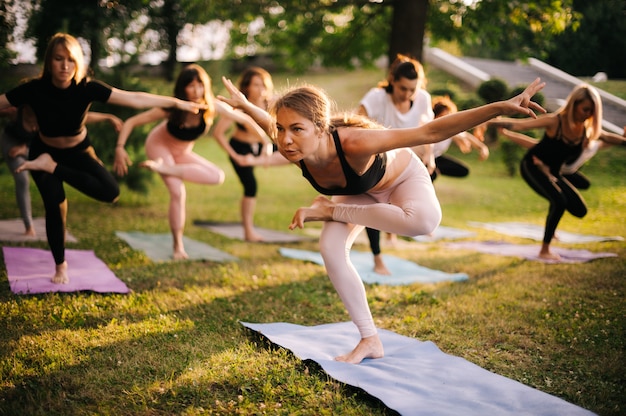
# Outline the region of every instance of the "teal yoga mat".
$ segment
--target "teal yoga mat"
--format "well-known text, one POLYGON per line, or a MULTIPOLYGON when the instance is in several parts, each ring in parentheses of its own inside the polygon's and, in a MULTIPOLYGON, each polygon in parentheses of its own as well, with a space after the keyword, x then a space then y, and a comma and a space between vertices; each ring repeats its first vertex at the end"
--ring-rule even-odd
MULTIPOLYGON (((116 235, 128 243, 133 248, 144 252, 151 260, 156 262, 172 260, 172 237, 170 233, 158 234, 152 234, 135 231, 129 232, 116 231, 116 235)), ((186 252, 189 256, 189 260, 206 260, 220 262, 239 260, 236 257, 215 248, 207 244, 186 237, 182 237, 186 252)))
MULTIPOLYGON (((387 268, 392 272, 391 276, 378 274, 373 271, 373 255, 369 252, 363 252, 351 250, 350 257, 351 261, 364 282, 370 284, 403 285, 418 283, 435 283, 445 281, 460 281, 468 279, 468 275, 464 273, 448 273, 427 268, 410 261, 393 256, 382 254, 387 268)), ((308 261, 323 265, 324 264, 321 254, 318 252, 280 247, 279 252, 285 257, 308 261)))

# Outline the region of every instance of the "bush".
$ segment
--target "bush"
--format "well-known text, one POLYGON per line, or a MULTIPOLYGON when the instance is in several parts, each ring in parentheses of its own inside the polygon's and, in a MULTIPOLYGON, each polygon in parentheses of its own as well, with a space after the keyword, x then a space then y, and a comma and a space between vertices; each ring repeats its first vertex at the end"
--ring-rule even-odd
POLYGON ((508 94, 508 87, 505 81, 497 78, 493 78, 489 80, 482 83, 478 88, 477 92, 478 96, 482 98, 485 103, 490 103, 503 100, 507 98, 508 94))

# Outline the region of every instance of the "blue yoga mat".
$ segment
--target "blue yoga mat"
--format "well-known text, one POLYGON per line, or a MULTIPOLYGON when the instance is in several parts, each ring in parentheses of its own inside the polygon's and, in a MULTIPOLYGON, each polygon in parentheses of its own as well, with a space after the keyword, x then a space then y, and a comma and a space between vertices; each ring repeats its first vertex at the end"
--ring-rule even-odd
POLYGON ((378 329, 385 351, 385 357, 378 359, 367 359, 357 365, 335 361, 334 357, 350 352, 358 342, 360 337, 356 328, 351 322, 337 323, 309 327, 286 323, 268 323, 264 324, 241 322, 244 326, 265 336, 273 343, 290 350, 300 359, 315 361, 333 379, 362 389, 402 415, 439 416, 553 416, 557 415, 578 416, 589 416, 593 413, 561 399, 484 369, 464 359, 444 353, 432 342, 424 342, 388 331, 378 329))
MULTIPOLYGON (((370 284, 403 285, 415 283, 435 283, 445 281, 460 281, 468 279, 468 275, 464 273, 448 273, 427 268, 410 261, 389 255, 383 255, 385 264, 392 274, 390 275, 382 275, 373 271, 373 255, 369 253, 351 250, 350 259, 364 282, 370 284)), ((286 257, 313 262, 317 264, 324 265, 322 255, 318 252, 280 247, 280 254, 286 257)))

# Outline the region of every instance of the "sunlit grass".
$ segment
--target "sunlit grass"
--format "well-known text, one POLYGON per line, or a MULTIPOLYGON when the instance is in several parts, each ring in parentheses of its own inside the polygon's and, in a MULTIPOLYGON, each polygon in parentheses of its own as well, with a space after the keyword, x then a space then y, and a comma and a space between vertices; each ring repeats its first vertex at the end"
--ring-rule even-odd
MULTIPOLYGON (((115 231, 167 232, 167 192, 156 176, 146 196, 123 190, 121 200, 113 206, 97 203, 69 188, 69 229, 80 241, 67 247, 92 250, 133 290, 128 296, 79 293, 18 296, 11 294, 4 268, 0 275, 0 414, 48 415, 87 414, 144 415, 256 414, 345 415, 392 414, 379 402, 328 378, 313 364, 299 360, 243 329, 239 322, 287 322, 310 325, 350 320, 321 266, 281 257, 276 244, 251 244, 227 239, 191 224, 193 220, 237 221, 241 188, 225 156, 212 139, 198 141, 197 151, 225 169, 227 178, 223 186, 188 185, 187 236, 237 256, 240 261, 222 264, 210 262, 154 263, 115 237, 115 231)), ((438 270, 467 273, 471 278, 465 282, 402 286, 367 285, 367 293, 377 325, 403 335, 434 342, 444 351, 603 415, 622 415, 626 408, 623 371, 625 367, 626 246, 623 241, 567 246, 616 253, 619 257, 572 265, 550 265, 447 248, 437 242, 383 250, 438 270)), ((548 205, 528 188, 519 176, 508 177, 496 145, 489 160, 479 163, 475 154, 461 155, 452 148, 451 153, 469 163, 472 172, 467 179, 440 178, 434 183, 444 211, 443 225, 475 230, 479 239, 502 239, 528 245, 528 240, 503 237, 467 226, 467 221, 519 221, 543 224, 548 205)), ((592 188, 584 193, 590 212, 582 221, 566 214, 559 229, 575 232, 626 236, 626 171, 622 147, 598 155, 583 170, 592 180, 592 188)), ((286 231, 296 207, 309 204, 316 194, 294 166, 256 170, 260 187, 256 222, 261 226, 286 231)), ((315 74, 301 78, 323 86, 348 107, 382 77, 377 70, 353 73, 315 74)), ((12 180, 4 164, 0 166, 0 218, 17 218, 12 180)), ((44 215, 40 199, 33 186, 34 215, 44 215)), ((301 249, 317 250, 316 241, 292 245, 301 249)), ((278 89, 291 76, 276 75, 278 89)), ((46 248, 45 242, 25 245, 46 248)))

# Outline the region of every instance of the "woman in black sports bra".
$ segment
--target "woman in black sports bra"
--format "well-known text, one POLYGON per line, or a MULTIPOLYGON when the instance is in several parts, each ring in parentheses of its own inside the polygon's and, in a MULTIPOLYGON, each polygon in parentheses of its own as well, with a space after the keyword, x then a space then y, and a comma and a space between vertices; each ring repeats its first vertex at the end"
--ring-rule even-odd
POLYGON ((577 159, 585 148, 591 146, 593 142, 600 139, 623 143, 623 138, 616 134, 605 131, 601 128, 602 118, 602 101, 596 89, 586 83, 573 88, 563 107, 555 112, 541 116, 536 119, 500 119, 489 121, 490 125, 514 131, 538 129, 544 129, 543 138, 539 141, 517 134, 504 134, 513 141, 529 149, 521 162, 520 171, 523 178, 534 191, 549 201, 549 210, 546 220, 543 240, 539 255, 541 259, 558 261, 561 257, 549 249, 559 222, 566 210, 580 219, 588 213, 585 201, 572 183, 566 179, 562 172, 563 165, 577 159))
POLYGON ((173 241, 173 260, 188 259, 183 242, 183 235, 186 218, 185 206, 186 198, 185 181, 209 185, 218 185, 223 183, 225 175, 222 169, 193 151, 195 140, 205 135, 209 130, 217 113, 231 117, 251 129, 256 129, 259 134, 265 134, 249 117, 214 99, 210 77, 200 65, 190 64, 181 70, 174 87, 174 96, 179 99, 207 105, 207 109, 196 114, 175 110, 155 108, 136 115, 126 120, 118 137, 114 167, 116 174, 123 175, 127 173, 127 166, 132 163, 123 147, 134 127, 161 120, 159 124, 152 129, 146 139, 145 148, 149 160, 143 162, 139 165, 160 174, 168 189, 170 195, 169 212, 169 220, 173 241))
POLYGON ((302 228, 307 221, 324 221, 320 242, 320 250, 330 279, 359 331, 361 339, 352 351, 334 359, 355 364, 366 358, 381 358, 385 353, 369 308, 363 282, 350 261, 349 251, 357 235, 366 227, 407 236, 413 236, 430 233, 438 226, 441 218, 441 210, 428 171, 410 147, 441 141, 501 114, 517 114, 534 115, 531 109, 544 110, 529 99, 545 85, 537 79, 520 95, 511 99, 456 113, 413 128, 386 130, 363 116, 345 115, 330 118, 331 104, 327 96, 315 87, 295 88, 276 100, 269 113, 248 102, 243 94, 227 79, 223 80, 232 98, 219 98, 251 115, 275 141, 281 154, 291 162, 301 167, 303 174, 319 192, 333 197, 318 196, 310 207, 298 208, 288 228, 302 228))

